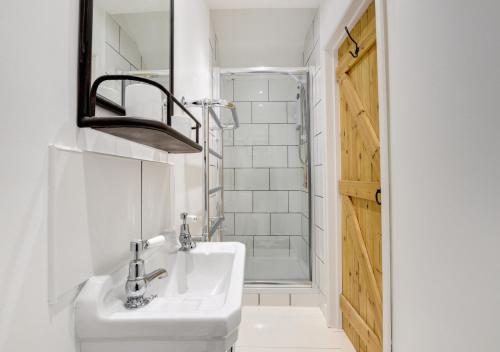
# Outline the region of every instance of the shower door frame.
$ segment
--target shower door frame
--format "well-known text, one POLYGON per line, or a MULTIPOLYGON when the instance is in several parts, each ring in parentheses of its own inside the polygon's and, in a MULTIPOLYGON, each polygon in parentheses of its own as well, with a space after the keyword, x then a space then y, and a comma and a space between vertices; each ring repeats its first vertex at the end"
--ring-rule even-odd
POLYGON ((271 75, 275 74, 284 76, 305 75, 307 88, 307 110, 308 114, 306 130, 307 130, 307 153, 308 161, 307 165, 308 181, 308 185, 307 189, 308 193, 308 238, 308 262, 309 280, 245 280, 245 286, 254 288, 275 288, 279 287, 288 288, 314 288, 313 281, 313 248, 312 244, 313 212, 311 180, 312 171, 311 160, 312 155, 311 148, 311 134, 310 86, 311 82, 309 69, 306 67, 271 67, 264 66, 260 67, 226 68, 221 68, 219 74, 219 78, 227 76, 259 75, 271 75))

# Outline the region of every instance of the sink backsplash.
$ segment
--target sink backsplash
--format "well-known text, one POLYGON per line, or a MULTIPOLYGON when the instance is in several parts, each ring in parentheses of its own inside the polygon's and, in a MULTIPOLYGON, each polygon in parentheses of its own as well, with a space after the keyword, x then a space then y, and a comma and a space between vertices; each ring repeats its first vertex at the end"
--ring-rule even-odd
POLYGON ((57 303, 59 297, 75 289, 91 276, 107 274, 124 265, 129 258, 129 241, 138 238, 148 239, 161 233, 173 230, 173 207, 172 164, 119 157, 96 153, 69 150, 51 146, 49 166, 49 206, 48 210, 49 224, 49 303, 57 303))

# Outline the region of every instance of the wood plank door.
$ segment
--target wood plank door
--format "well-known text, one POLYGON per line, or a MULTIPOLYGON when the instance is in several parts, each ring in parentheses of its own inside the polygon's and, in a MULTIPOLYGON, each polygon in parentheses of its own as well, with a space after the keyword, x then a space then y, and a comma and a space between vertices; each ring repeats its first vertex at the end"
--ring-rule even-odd
POLYGON ((375 27, 375 6, 373 2, 350 32, 361 48, 358 57, 353 57, 350 52, 355 52, 355 46, 347 37, 338 50, 338 67, 336 77, 340 91, 341 179, 339 187, 342 198, 341 214, 342 224, 342 293, 340 299, 343 328, 357 351, 382 351, 382 275, 381 242, 380 171, 377 72, 377 53, 375 27))

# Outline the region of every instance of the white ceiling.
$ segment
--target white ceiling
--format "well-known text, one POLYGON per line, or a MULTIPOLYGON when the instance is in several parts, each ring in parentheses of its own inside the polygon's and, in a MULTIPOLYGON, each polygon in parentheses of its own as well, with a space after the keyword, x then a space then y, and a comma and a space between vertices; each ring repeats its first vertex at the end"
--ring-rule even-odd
POLYGON ((224 67, 282 66, 302 66, 302 53, 307 32, 312 25, 316 9, 308 8, 280 9, 219 9, 211 11, 211 16, 218 42, 219 66, 224 67))
POLYGON ((261 8, 318 8, 322 0, 207 0, 208 5, 210 9, 238 9, 261 8))

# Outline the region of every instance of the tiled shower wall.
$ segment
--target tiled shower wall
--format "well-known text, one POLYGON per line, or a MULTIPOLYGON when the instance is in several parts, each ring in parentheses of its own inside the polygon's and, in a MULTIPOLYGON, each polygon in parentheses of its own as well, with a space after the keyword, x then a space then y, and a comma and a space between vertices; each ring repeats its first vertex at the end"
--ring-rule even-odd
POLYGON ((224 202, 225 216, 224 241, 239 241, 246 244, 247 256, 254 259, 261 257, 296 259, 305 270, 301 273, 297 273, 296 279, 309 279, 309 261, 308 257, 309 235, 308 200, 306 173, 307 168, 300 161, 298 152, 299 134, 296 121, 297 117, 296 110, 297 82, 291 77, 275 75, 271 76, 222 77, 222 98, 236 102, 241 126, 234 131, 226 131, 224 135, 224 202))
POLYGON ((325 311, 326 297, 328 297, 328 281, 332 274, 328 270, 327 257, 328 253, 327 248, 325 211, 326 199, 325 184, 326 180, 325 175, 326 171, 325 154, 326 137, 325 130, 325 116, 321 90, 322 78, 322 70, 320 60, 319 27, 319 14, 317 13, 311 24, 304 43, 304 66, 308 67, 310 75, 310 92, 311 102, 310 106, 311 122, 312 162, 312 183, 311 181, 313 223, 312 228, 313 281, 315 285, 320 291, 320 307, 325 311))

